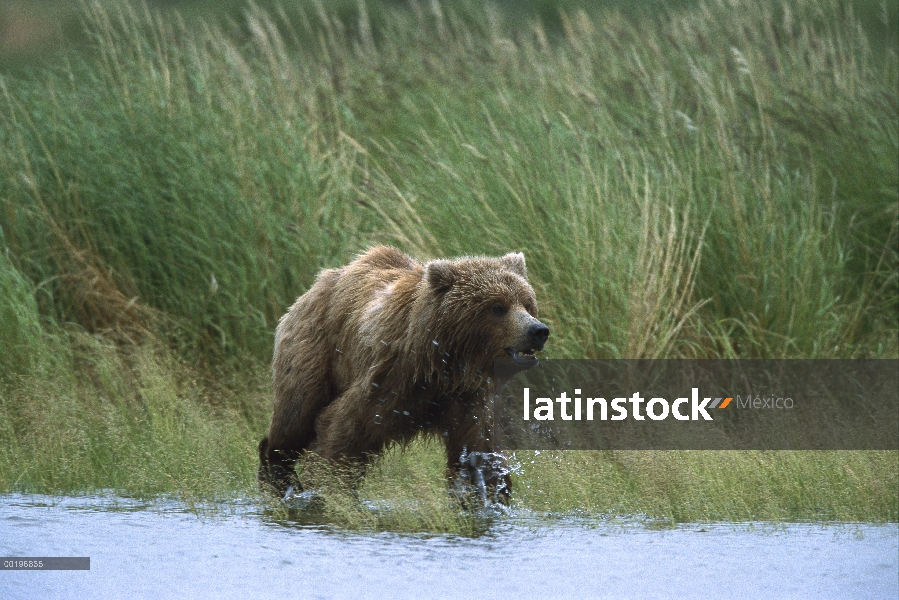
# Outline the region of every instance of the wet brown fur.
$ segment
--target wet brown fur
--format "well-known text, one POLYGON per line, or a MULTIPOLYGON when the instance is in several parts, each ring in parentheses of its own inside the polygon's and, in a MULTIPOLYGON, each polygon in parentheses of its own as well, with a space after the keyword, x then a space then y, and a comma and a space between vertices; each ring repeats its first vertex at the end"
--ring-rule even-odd
POLYGON ((527 283, 524 256, 510 253, 500 258, 475 257, 432 261, 423 266, 396 249, 379 246, 342 268, 322 271, 314 285, 283 316, 277 329, 273 365, 274 411, 268 434, 260 444, 260 479, 283 493, 293 476, 294 461, 305 451, 312 451, 324 458, 363 465, 391 443, 406 443, 422 432, 445 439, 449 477, 458 476, 462 452, 496 452, 486 400, 495 359, 509 358, 505 349, 536 349, 527 332, 537 321, 537 305, 532 287, 527 283), (498 304, 508 312, 496 314, 498 304))

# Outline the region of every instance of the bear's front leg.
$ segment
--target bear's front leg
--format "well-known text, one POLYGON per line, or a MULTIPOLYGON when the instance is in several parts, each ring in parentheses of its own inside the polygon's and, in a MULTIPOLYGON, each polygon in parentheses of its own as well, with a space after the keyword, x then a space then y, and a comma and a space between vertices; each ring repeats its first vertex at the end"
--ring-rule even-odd
POLYGON ((446 440, 447 473, 451 489, 467 503, 475 496, 483 506, 495 501, 508 506, 511 496, 511 470, 504 454, 497 448, 493 434, 493 415, 485 402, 453 402, 444 420, 443 434, 446 440))
POLYGON ((475 496, 482 507, 494 502, 506 505, 510 503, 511 487, 510 469, 505 454, 498 452, 468 451, 463 447, 458 466, 450 468, 453 490, 462 499, 463 503, 467 503, 475 496))

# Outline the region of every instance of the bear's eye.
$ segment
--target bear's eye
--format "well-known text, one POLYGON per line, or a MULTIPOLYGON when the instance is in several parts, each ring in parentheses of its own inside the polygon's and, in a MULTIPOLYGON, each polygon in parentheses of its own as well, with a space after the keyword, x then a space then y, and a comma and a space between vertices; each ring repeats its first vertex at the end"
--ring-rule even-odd
POLYGON ((498 303, 491 306, 491 311, 494 316, 501 316, 507 313, 508 309, 502 304, 498 303))

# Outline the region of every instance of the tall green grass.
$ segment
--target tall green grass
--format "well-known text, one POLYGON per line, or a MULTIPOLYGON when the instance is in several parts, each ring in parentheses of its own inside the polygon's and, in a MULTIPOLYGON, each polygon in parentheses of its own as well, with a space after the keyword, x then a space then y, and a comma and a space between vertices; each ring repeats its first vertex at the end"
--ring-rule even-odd
POLYGON ((183 368, 150 347, 135 348, 124 354, 112 345, 82 334, 69 337, 68 357, 57 361, 58 371, 27 379, 13 389, 5 388, 0 397, 0 486, 4 491, 18 490, 45 493, 111 491, 141 497, 165 494, 189 502, 232 498, 254 489, 256 460, 254 439, 265 424, 262 396, 252 390, 216 390, 197 385, 183 368))
POLYGON ((745 522, 757 520, 896 521, 899 516, 896 492, 899 487, 896 452, 840 451, 829 452, 795 451, 609 451, 605 452, 570 452, 520 453, 521 473, 516 480, 516 498, 522 505, 542 511, 620 516, 643 515, 662 523, 703 522, 722 520, 745 522))
MULTIPOLYGON (((266 379, 275 322, 321 268, 339 265, 374 243, 392 243, 420 258, 524 250, 544 319, 553 332, 546 354, 555 357, 894 357, 899 355, 899 79, 894 8, 884 3, 882 25, 872 37, 849 5, 836 2, 753 3, 707 0, 640 17, 598 5, 589 14, 572 4, 542 20, 510 14, 500 5, 471 3, 301 3, 290 8, 248 6, 238 18, 204 20, 130 3, 88 2, 78 8, 82 40, 54 59, 0 73, 0 368, 0 488, 57 491, 109 488, 136 494, 179 493, 188 499, 243 493, 253 488, 254 444, 266 426, 269 390, 266 379)), ((555 462, 540 459, 519 476, 518 502, 548 510, 640 511, 676 519, 819 517, 896 519, 897 456, 844 453, 783 455, 673 453, 636 460, 572 454, 555 462), (739 478, 716 479, 711 464, 720 462, 743 474, 758 470, 764 498, 754 503, 739 478), (824 491, 810 499, 780 484, 789 479, 824 491), (645 480, 653 472, 672 473, 663 483, 645 480), (728 509, 704 497, 730 498, 728 509)), ((394 455, 368 481, 370 496, 434 498, 428 522, 442 529, 451 508, 435 490, 442 487, 439 447, 415 445, 416 470, 394 455)), ((372 524, 349 506, 337 520, 372 524)))
POLYGON ((1 221, 18 270, 42 287, 41 312, 93 331, 162 329, 190 355, 268 357, 273 323, 322 267, 340 264, 373 242, 390 241, 421 257, 524 250, 555 338, 550 351, 557 356, 877 356, 897 354, 897 60, 892 44, 873 49, 849 9, 836 3, 746 4, 736 21, 731 4, 709 2, 658 21, 631 21, 615 13, 562 15, 564 37, 552 40, 540 25, 510 27, 492 6, 382 8, 376 43, 361 3, 354 37, 319 4, 294 19, 249 8, 242 26, 189 26, 172 15, 130 5, 87 4, 83 16, 91 47, 30 75, 4 78, 0 193, 5 207, 1 221))
MULTIPOLYGON (((13 378, 20 375, 33 373, 39 366, 39 362, 45 354, 44 336, 34 295, 33 285, 18 272, 7 254, 0 250, 0 337, 3 341, 3 350, 0 354, 0 380, 7 384, 14 383, 13 378)), ((0 245, 4 239, 0 237, 0 245)))

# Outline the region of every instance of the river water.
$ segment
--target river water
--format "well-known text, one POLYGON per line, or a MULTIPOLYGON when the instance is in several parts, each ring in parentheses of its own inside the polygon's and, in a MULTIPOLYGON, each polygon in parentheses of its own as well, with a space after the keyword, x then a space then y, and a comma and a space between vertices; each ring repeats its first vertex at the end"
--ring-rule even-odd
POLYGON ((899 599, 899 524, 781 524, 692 524, 657 531, 637 521, 624 524, 577 518, 550 518, 545 515, 508 515, 487 520, 481 536, 347 532, 328 526, 276 521, 252 504, 234 504, 230 511, 198 515, 177 503, 146 503, 111 497, 62 498, 25 495, 0 495, 0 556, 90 556, 90 571, 0 571, 0 599, 67 598, 411 598, 809 598, 899 599))

